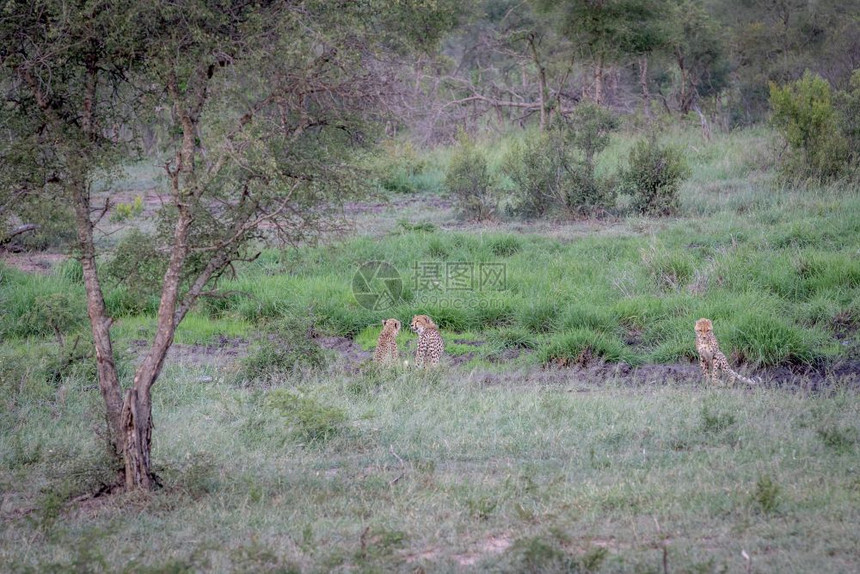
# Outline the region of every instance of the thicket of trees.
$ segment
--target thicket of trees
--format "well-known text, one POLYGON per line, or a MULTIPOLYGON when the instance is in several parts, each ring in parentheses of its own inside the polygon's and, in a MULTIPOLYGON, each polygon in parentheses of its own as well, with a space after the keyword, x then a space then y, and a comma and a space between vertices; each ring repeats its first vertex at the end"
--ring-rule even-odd
POLYGON ((452 123, 522 123, 534 116, 545 127, 555 113, 568 113, 579 101, 588 100, 629 114, 638 110, 648 118, 654 111, 680 115, 696 112, 704 122, 727 128, 761 121, 767 118, 770 83, 782 84, 799 79, 807 70, 826 79, 835 90, 847 90, 852 72, 860 66, 860 2, 785 0, 752 1, 704 0, 486 0, 470 3, 462 22, 446 40, 443 63, 424 73, 429 116, 423 124, 425 140, 450 136, 454 128, 442 129, 452 123))

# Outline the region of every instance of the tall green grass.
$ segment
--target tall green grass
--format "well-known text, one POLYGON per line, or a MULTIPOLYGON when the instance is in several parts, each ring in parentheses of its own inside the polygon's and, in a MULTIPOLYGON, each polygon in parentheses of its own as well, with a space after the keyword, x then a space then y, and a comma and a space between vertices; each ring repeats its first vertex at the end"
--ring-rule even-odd
POLYGON ((263 275, 248 267, 240 278, 224 286, 236 294, 219 312, 234 313, 249 321, 310 310, 321 328, 350 338, 391 315, 407 324, 413 314, 430 314, 446 333, 485 332, 511 326, 542 337, 542 357, 576 330, 589 329, 596 337, 620 342, 619 352, 604 353, 607 359, 639 362, 684 360, 694 355, 692 324, 701 316, 711 317, 727 351, 760 366, 813 362, 840 354, 831 325, 841 316, 853 314, 860 289, 860 259, 854 255, 860 244, 857 223, 860 201, 847 197, 840 212, 797 214, 792 222, 775 221, 765 225, 755 216, 720 221, 711 219, 671 223, 653 238, 617 237, 580 238, 566 243, 536 236, 522 237, 492 233, 477 234, 407 232, 377 240, 357 239, 303 254, 315 264, 291 275, 263 275), (351 293, 352 276, 365 261, 387 261, 398 269, 402 283, 402 301, 384 312, 361 308, 351 293), (475 276, 468 290, 446 286, 445 270, 464 264, 475 276), (504 266, 505 283, 484 290, 477 275, 484 264, 504 266), (441 286, 435 291, 422 284, 426 267, 435 266, 441 286), (798 228, 806 230, 802 245, 795 240, 798 228), (632 331, 638 341, 631 345, 623 342, 632 331))

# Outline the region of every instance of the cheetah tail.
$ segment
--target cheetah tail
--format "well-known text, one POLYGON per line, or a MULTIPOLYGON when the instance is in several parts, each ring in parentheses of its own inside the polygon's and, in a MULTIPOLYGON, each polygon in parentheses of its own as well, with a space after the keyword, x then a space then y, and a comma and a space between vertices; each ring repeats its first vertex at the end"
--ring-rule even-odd
POLYGON ((734 377, 739 380, 747 384, 754 385, 759 384, 763 381, 757 377, 758 380, 754 380, 743 376, 728 367, 726 370, 734 377))

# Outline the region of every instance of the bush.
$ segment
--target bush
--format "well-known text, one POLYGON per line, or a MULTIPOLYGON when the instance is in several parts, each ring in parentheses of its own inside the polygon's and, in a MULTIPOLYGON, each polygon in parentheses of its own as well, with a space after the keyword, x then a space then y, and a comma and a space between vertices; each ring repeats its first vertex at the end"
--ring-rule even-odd
POLYGON ((327 358, 324 351, 311 337, 312 318, 288 318, 267 324, 261 331, 250 352, 240 363, 240 377, 246 380, 261 378, 271 374, 297 368, 318 368, 325 365, 327 358))
POLYGON ((837 113, 832 101, 832 92, 829 83, 824 79, 807 71, 801 79, 781 87, 770 84, 770 103, 773 110, 772 122, 784 138, 790 151, 783 160, 782 170, 785 176, 824 179, 838 176, 848 161, 848 142, 840 130, 837 113))
POLYGON ((617 127, 617 120, 608 110, 592 104, 580 104, 569 118, 556 120, 547 132, 535 135, 513 147, 505 159, 501 170, 514 182, 516 193, 512 209, 513 213, 526 217, 541 217, 553 208, 559 208, 575 215, 587 215, 604 210, 614 203, 614 192, 612 187, 595 176, 595 157, 608 146, 610 132, 617 127))
POLYGON ((34 299, 31 307, 18 319, 20 327, 24 328, 26 334, 39 336, 52 335, 60 341, 70 332, 82 328, 86 323, 86 310, 74 293, 61 293, 57 292, 39 296, 34 299))
POLYGON ((514 183, 515 189, 511 210, 513 214, 528 218, 543 217, 552 206, 560 204, 563 193, 562 179, 558 176, 563 172, 563 157, 559 152, 560 148, 553 141, 549 134, 542 133, 531 136, 524 141, 515 143, 504 159, 502 170, 514 183))
POLYGON ((849 161, 855 164, 860 160, 860 70, 854 70, 849 83, 849 91, 837 93, 837 107, 840 113, 839 122, 841 130, 847 141, 848 148, 851 154, 849 161))
POLYGON ((112 210, 110 217, 110 221, 116 223, 123 222, 140 215, 143 211, 143 202, 142 197, 138 194, 131 203, 117 203, 112 210))
POLYGON ((49 249, 57 249, 73 245, 76 238, 74 217, 74 213, 67 207, 63 201, 51 201, 37 194, 32 197, 27 196, 22 200, 14 204, 11 209, 22 223, 33 224, 37 226, 34 232, 21 234, 15 237, 13 243, 26 250, 41 251, 49 249))
POLYGON ((645 215, 671 215, 677 212, 679 205, 679 185, 689 176, 690 171, 679 149, 671 146, 661 146, 654 138, 638 141, 631 150, 628 162, 628 167, 621 172, 621 190, 632 197, 631 207, 635 212, 645 215))
POLYGON ((377 169, 377 180, 383 189, 399 193, 413 193, 423 190, 419 178, 424 172, 427 166, 425 161, 421 158, 413 145, 408 142, 390 142, 386 144, 385 155, 385 160, 381 162, 377 169))
POLYGON ((451 159, 445 178, 445 187, 454 199, 456 207, 464 218, 474 220, 482 220, 489 219, 495 213, 495 202, 491 188, 491 178, 486 157, 465 134, 461 134, 459 146, 451 159))
POLYGON ((584 156, 584 163, 593 175, 594 169, 595 156, 604 150, 609 145, 611 132, 618 128, 619 122, 616 116, 608 109, 589 102, 585 102, 578 105, 568 119, 565 132, 571 145, 582 152, 584 156))
POLYGON ((298 395, 285 389, 276 389, 269 394, 267 405, 284 417, 290 431, 297 439, 307 443, 320 443, 325 442, 337 435, 343 430, 347 421, 347 415, 342 409, 322 405, 312 398, 298 395))
POLYGON ((117 304, 118 312, 122 314, 134 314, 142 312, 147 307, 149 298, 160 293, 162 282, 167 264, 164 254, 159 251, 156 238, 133 228, 117 247, 113 259, 104 266, 105 277, 109 283, 123 286, 125 292, 115 296, 123 301, 117 304), (129 301, 137 301, 129 306, 129 301))

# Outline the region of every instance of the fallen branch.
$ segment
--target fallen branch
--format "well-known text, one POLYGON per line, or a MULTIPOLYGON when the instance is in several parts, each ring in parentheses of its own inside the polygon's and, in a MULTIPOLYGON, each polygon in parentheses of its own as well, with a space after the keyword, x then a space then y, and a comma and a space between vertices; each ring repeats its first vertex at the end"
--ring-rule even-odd
POLYGON ((35 224, 25 224, 19 226, 15 228, 4 238, 0 241, 0 245, 4 245, 11 241, 16 236, 24 233, 33 231, 37 230, 39 226, 35 224))

